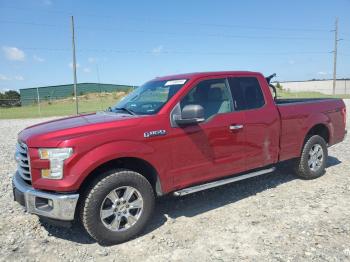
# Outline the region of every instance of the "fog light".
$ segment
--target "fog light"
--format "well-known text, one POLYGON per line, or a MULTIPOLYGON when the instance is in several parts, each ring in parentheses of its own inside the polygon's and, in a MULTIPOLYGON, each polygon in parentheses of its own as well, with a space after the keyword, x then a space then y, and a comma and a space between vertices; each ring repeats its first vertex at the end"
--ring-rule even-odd
POLYGON ((42 211, 48 212, 52 210, 53 210, 53 201, 50 199, 40 197, 36 197, 35 200, 35 208, 42 211))

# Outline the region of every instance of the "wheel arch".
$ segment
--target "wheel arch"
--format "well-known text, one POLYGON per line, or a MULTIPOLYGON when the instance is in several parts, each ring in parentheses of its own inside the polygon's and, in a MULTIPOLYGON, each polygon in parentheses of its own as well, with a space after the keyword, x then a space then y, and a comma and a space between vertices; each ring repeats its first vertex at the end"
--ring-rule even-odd
POLYGON ((304 140, 303 145, 304 145, 309 137, 313 135, 318 135, 322 137, 326 142, 328 145, 330 141, 330 135, 331 137, 330 131, 327 125, 323 123, 319 123, 314 125, 310 128, 309 129, 304 138, 304 140))
POLYGON ((303 121, 302 130, 303 130, 299 139, 299 151, 298 149, 299 154, 300 154, 308 138, 313 135, 319 135, 323 138, 324 138, 327 144, 328 145, 332 145, 333 141, 332 140, 334 132, 334 128, 331 120, 327 114, 321 113, 311 113, 308 118, 307 118, 303 121))
POLYGON ((156 195, 160 196, 164 194, 162 187, 160 178, 156 168, 147 161, 143 159, 136 157, 120 157, 105 162, 101 164, 91 171, 84 179, 80 186, 79 191, 82 192, 88 188, 94 181, 99 180, 106 171, 113 169, 126 169, 134 171, 141 174, 143 176, 149 181, 156 195))

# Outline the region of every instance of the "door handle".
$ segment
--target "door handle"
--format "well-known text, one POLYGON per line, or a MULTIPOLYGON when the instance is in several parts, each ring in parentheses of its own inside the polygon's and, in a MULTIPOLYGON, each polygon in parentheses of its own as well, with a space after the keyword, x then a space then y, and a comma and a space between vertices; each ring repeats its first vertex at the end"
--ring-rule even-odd
POLYGON ((237 124, 233 125, 231 125, 230 124, 229 129, 233 131, 235 130, 238 130, 243 128, 243 125, 241 124, 237 124))

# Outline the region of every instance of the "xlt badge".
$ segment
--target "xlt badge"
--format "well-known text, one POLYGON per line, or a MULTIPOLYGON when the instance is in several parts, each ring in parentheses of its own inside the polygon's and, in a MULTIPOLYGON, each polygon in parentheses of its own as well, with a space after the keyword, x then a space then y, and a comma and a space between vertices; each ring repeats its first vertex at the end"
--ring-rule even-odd
POLYGON ((155 136, 162 136, 167 134, 166 130, 156 130, 152 131, 144 132, 144 137, 147 138, 155 136))

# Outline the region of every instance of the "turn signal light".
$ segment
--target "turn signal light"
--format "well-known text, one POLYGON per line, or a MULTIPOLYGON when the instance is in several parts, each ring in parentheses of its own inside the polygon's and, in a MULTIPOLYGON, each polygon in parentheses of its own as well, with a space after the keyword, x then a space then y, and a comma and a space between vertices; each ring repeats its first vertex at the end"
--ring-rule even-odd
POLYGON ((49 169, 42 169, 41 172, 41 177, 44 178, 50 178, 51 172, 51 170, 49 169))

